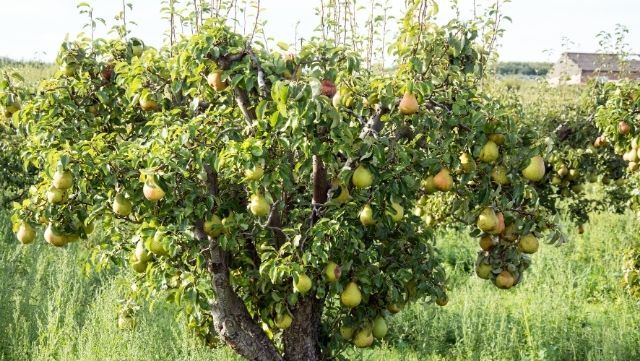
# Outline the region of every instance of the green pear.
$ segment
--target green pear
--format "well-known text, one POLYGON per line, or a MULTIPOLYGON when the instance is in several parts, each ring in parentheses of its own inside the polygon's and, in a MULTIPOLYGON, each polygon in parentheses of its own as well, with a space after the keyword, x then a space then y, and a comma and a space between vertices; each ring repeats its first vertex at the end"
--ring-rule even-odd
POLYGON ((22 222, 19 227, 18 231, 16 232, 16 236, 19 241, 23 244, 28 244, 32 243, 35 239, 36 235, 35 230, 31 226, 30 224, 26 222, 22 222))
POLYGON ((481 230, 485 232, 491 232, 495 229, 498 224, 498 218, 495 212, 492 208, 488 208, 483 209, 480 214, 477 221, 477 227, 481 230))
POLYGON ((357 188, 366 188, 370 187, 373 183, 373 174, 365 167, 361 164, 355 170, 352 177, 352 181, 353 185, 357 188))
POLYGON ((342 271, 341 272, 341 267, 334 262, 330 261, 325 268, 325 275, 328 281, 331 282, 335 282, 340 278, 342 271))
POLYGON ((522 171, 523 176, 530 181, 537 182, 543 179, 545 175, 545 167, 544 160, 541 156, 537 155, 530 159, 529 165, 522 171))
POLYGON ((53 176, 53 180, 52 183, 55 188, 63 190, 70 189, 73 184, 73 177, 71 172, 69 171, 56 171, 53 176))
POLYGON ((59 189, 53 186, 51 186, 46 193, 47 201, 52 204, 59 204, 65 201, 65 191, 61 189, 59 189))
POLYGON ((365 348, 371 346, 374 340, 374 337, 372 331, 371 326, 368 325, 360 329, 355 335, 353 339, 354 345, 360 348, 365 348))
POLYGON ((473 172, 476 168, 476 163, 474 159, 472 158, 470 154, 465 152, 461 154, 459 158, 461 163, 461 167, 463 172, 468 173, 473 172))
POLYGON ((132 203, 121 194, 117 194, 114 200, 112 209, 115 214, 122 217, 126 217, 129 216, 132 210, 132 203))
POLYGON ((246 169, 244 173, 247 180, 254 181, 260 180, 263 177, 264 173, 264 168, 260 166, 256 166, 252 169, 246 169))
POLYGON ((294 290, 304 295, 305 294, 312 288, 312 281, 310 277, 305 274, 300 274, 298 277, 298 282, 295 282, 295 279, 293 284, 294 290))
POLYGON ((396 202, 392 202, 391 205, 392 211, 387 209, 387 213, 391 218, 394 222, 399 222, 403 219, 404 213, 404 209, 400 204, 396 202))
POLYGON ((340 193, 335 199, 335 201, 339 204, 344 204, 348 202, 351 198, 348 189, 344 184, 339 184, 340 189, 340 193))
POLYGON ((347 285, 341 294, 340 298, 343 305, 349 308, 353 308, 358 306, 362 300, 362 295, 358 286, 356 282, 351 282, 347 284, 347 285))
POLYGON ((283 313, 285 314, 279 315, 277 316, 275 320, 275 325, 280 329, 288 329, 291 325, 293 320, 291 316, 287 313, 283 313))
POLYGON ((210 219, 204 223, 204 232, 210 237, 215 238, 222 234, 224 228, 223 227, 221 219, 216 215, 212 215, 210 219))
POLYGON ((476 273, 479 278, 484 279, 490 279, 492 274, 493 267, 489 264, 484 263, 480 263, 476 268, 476 273))
POLYGON ((359 218, 361 222, 364 226, 368 226, 373 225, 376 223, 374 218, 373 215, 373 210, 369 204, 366 204, 362 209, 359 214, 359 218))
POLYGON ((433 176, 429 176, 421 182, 421 185, 424 191, 428 194, 432 194, 434 193, 438 190, 434 182, 434 178, 433 176))
POLYGON ((372 332, 374 337, 378 339, 381 339, 385 337, 388 331, 388 327, 385 318, 379 315, 374 319, 373 324, 372 332))
POLYGON ((529 254, 532 254, 537 252, 539 247, 539 243, 538 239, 534 235, 530 233, 521 237, 518 244, 518 247, 521 252, 529 254))
POLYGON ((340 329, 340 333, 343 339, 347 340, 351 340, 352 339, 354 334, 354 330, 353 327, 349 326, 341 326, 340 329))
POLYGON ((263 217, 268 215, 270 211, 270 206, 266 199, 260 194, 251 195, 249 207, 252 214, 258 217, 263 217))
POLYGON ((499 153, 499 149, 497 144, 492 141, 488 141, 483 147, 481 150, 480 155, 480 160, 487 163, 492 163, 498 160, 500 154, 499 153))
POLYGON ((508 173, 507 168, 501 165, 498 165, 493 168, 491 175, 492 179, 496 184, 503 185, 507 185, 511 182, 510 181, 508 177, 508 173))
POLYGON ((141 240, 139 240, 136 245, 136 248, 134 252, 135 259, 139 262, 146 262, 150 260, 151 259, 151 255, 150 254, 147 250, 144 245, 144 242, 141 240))

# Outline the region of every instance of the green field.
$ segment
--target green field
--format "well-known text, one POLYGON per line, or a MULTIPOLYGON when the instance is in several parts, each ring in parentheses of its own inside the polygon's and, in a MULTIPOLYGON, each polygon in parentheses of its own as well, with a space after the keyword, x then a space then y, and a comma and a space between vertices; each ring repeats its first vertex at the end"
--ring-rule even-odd
MULTIPOLYGON (((632 215, 617 216, 604 214, 595 216, 583 235, 571 234, 571 241, 562 247, 546 246, 535 257, 536 261, 523 285, 512 290, 498 292, 493 285, 479 280, 471 274, 476 244, 466 235, 454 232, 442 235, 439 240, 449 267, 450 287, 450 303, 442 308, 429 303, 416 304, 402 311, 392 320, 390 337, 382 346, 362 353, 349 349, 346 354, 349 359, 378 360, 640 360, 640 305, 624 293, 619 285, 622 249, 637 243, 635 219, 632 215)), ((24 247, 18 245, 11 232, 7 215, 3 212, 0 222, 0 352, 0 360, 225 360, 234 357, 227 349, 211 350, 197 343, 180 320, 175 320, 175 309, 162 302, 144 305, 137 316, 138 326, 134 331, 118 331, 116 324, 119 301, 126 293, 129 286, 124 275, 131 270, 112 270, 105 273, 84 275, 81 270, 88 256, 81 242, 63 250, 55 249, 40 241, 36 246, 24 247), (120 272, 118 277, 105 277, 120 272)))

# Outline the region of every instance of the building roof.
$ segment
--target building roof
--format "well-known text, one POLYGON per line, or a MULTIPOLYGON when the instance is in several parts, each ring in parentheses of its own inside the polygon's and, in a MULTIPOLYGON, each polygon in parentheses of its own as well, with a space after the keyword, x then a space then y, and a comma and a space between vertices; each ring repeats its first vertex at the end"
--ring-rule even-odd
POLYGON ((636 54, 627 55, 623 60, 620 55, 616 54, 581 53, 573 52, 568 52, 564 54, 575 63, 584 71, 593 71, 597 70, 606 71, 620 71, 620 68, 634 72, 640 72, 640 55, 636 54))

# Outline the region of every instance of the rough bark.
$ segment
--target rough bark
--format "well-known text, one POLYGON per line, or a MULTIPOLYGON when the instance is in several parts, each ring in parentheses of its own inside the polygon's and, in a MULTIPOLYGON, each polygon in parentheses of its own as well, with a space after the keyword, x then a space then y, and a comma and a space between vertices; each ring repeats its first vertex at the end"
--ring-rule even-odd
POLYGON ((300 300, 293 311, 293 321, 291 327, 284 331, 283 339, 285 348, 284 359, 288 361, 314 361, 323 359, 323 355, 320 346, 320 330, 323 301, 316 298, 312 294, 300 300))
MULTIPOLYGON (((258 324, 251 317, 245 305, 233 288, 230 280, 228 262, 229 257, 219 245, 217 240, 208 237, 205 233, 203 227, 203 220, 195 226, 195 234, 198 240, 207 245, 208 270, 212 279, 212 286, 215 293, 215 299, 211 306, 211 309, 215 331, 221 339, 237 353, 249 360, 262 361, 283 360, 277 350, 258 324)), ((207 168, 208 177, 208 190, 214 197, 218 190, 218 184, 217 175, 211 168, 207 168)))

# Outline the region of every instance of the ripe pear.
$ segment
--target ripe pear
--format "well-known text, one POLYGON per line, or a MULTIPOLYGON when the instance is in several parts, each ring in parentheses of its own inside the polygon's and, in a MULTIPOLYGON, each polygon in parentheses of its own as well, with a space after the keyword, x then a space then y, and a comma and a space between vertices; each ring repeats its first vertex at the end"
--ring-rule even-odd
POLYGON ((263 217, 268 215, 270 211, 270 206, 266 199, 260 194, 251 195, 249 207, 252 214, 258 217, 263 217))
POLYGON ((530 159, 529 165, 522 171, 523 176, 530 181, 537 182, 543 179, 545 175, 545 167, 544 160, 541 156, 537 155, 530 159))
POLYGON ((246 169, 244 173, 247 180, 254 181, 260 180, 263 176, 264 175, 264 171, 263 167, 259 166, 256 166, 252 169, 246 169))
POLYGON ((340 329, 340 333, 343 339, 347 340, 351 340, 352 339, 354 334, 354 330, 353 327, 349 326, 341 326, 340 329))
POLYGON ((129 216, 132 210, 132 203, 121 194, 117 194, 114 200, 112 208, 113 212, 118 216, 125 217, 129 216))
POLYGON ((298 282, 295 282, 295 279, 293 284, 294 290, 302 294, 303 295, 307 293, 312 287, 312 281, 310 277, 305 274, 300 274, 298 277, 298 282))
POLYGON ((357 188, 366 188, 370 187, 373 183, 373 175, 367 168, 360 164, 353 173, 352 180, 353 185, 357 188))
POLYGON ((146 98, 140 97, 139 102, 140 106, 143 111, 151 111, 155 110, 159 107, 158 103, 154 100, 148 97, 146 98))
POLYGON ((507 226, 506 227, 504 232, 503 233, 502 238, 505 240, 510 241, 512 242, 516 240, 518 236, 516 226, 513 222, 507 226))
POLYGON ((618 130, 619 134, 624 135, 626 135, 630 133, 631 129, 630 125, 626 122, 624 121, 620 121, 618 124, 618 130))
POLYGON ((567 166, 566 165, 562 165, 558 168, 557 173, 558 175, 563 178, 569 175, 569 170, 567 166))
POLYGON ((484 279, 490 279, 492 274, 493 267, 489 264, 484 263, 480 263, 480 264, 476 266, 476 274, 479 278, 484 279))
POLYGON ((392 202, 391 205, 392 210, 387 210, 387 213, 391 218, 394 222, 399 222, 403 219, 404 213, 404 209, 400 204, 396 202, 392 202))
POLYGON ((507 289, 511 288, 514 284, 515 283, 515 279, 512 274, 508 271, 505 270, 500 273, 496 278, 495 283, 497 287, 503 289, 507 289))
POLYGON ((204 232, 210 237, 215 238, 222 234, 224 228, 223 227, 221 219, 216 215, 212 215, 210 219, 204 223, 204 232))
POLYGON ((145 183, 143 187, 143 193, 146 199, 153 202, 156 202, 162 199, 165 195, 165 191, 159 186, 153 182, 145 182, 145 183))
POLYGON ((468 173, 472 172, 476 169, 476 165, 475 161, 471 156, 470 154, 465 152, 460 155, 459 159, 461 163, 461 168, 463 172, 468 173))
POLYGON ((330 261, 325 268, 324 272, 325 272, 326 279, 330 282, 336 282, 341 276, 342 270, 341 272, 341 267, 334 262, 330 261))
POLYGON ((44 238, 46 242, 56 247, 61 247, 67 244, 67 240, 65 236, 59 233, 55 230, 51 224, 49 224, 44 233, 44 238))
POLYGON ((480 160, 487 163, 492 163, 498 160, 500 154, 499 153, 499 149, 497 144, 492 141, 488 141, 483 147, 481 150, 480 155, 480 160))
POLYGON ((374 340, 374 337, 370 326, 366 326, 359 330, 355 335, 353 339, 353 341, 354 345, 360 348, 365 348, 371 346, 374 340))
POLYGON ((36 235, 35 230, 31 226, 30 224, 26 222, 22 222, 19 227, 18 231, 16 232, 16 236, 19 241, 23 244, 28 244, 32 243, 35 239, 36 235))
POLYGON ((146 262, 150 260, 151 259, 151 255, 147 250, 144 245, 144 242, 141 240, 139 240, 136 245, 136 248, 134 252, 135 259, 140 262, 146 262))
POLYGON ((427 194, 431 194, 436 193, 437 189, 434 182, 434 178, 433 176, 429 176, 421 182, 421 185, 423 189, 427 194))
POLYGON ((505 230, 505 224, 504 217, 503 213, 500 212, 496 214, 498 222, 495 228, 491 233, 494 234, 500 234, 504 232, 505 230))
POLYGON ((486 235, 480 238, 479 244, 480 246, 483 251, 489 251, 498 244, 497 240, 493 238, 493 237, 489 235, 486 235))
POLYGON ((140 273, 145 273, 147 268, 148 262, 146 261, 140 261, 135 258, 135 254, 130 259, 130 261, 131 265, 135 272, 140 273))
POLYGON ((506 185, 510 184, 510 179, 509 179, 507 174, 508 174, 507 168, 501 165, 498 165, 493 168, 491 175, 493 181, 497 184, 502 185, 506 185))
POLYGON ((222 80, 222 71, 218 70, 213 72, 212 72, 208 75, 207 80, 208 84, 217 91, 219 92, 224 90, 228 87, 226 82, 222 80))
POLYGON ((386 335, 388 331, 388 327, 386 321, 383 317, 379 315, 374 319, 373 324, 372 333, 375 338, 380 339, 384 338, 386 335))
POLYGON ((450 191, 453 187, 453 179, 450 174, 449 170, 447 168, 443 168, 434 176, 433 181, 435 186, 437 190, 444 192, 450 191))
POLYGON ((440 306, 445 306, 448 304, 448 300, 449 300, 447 295, 443 295, 445 296, 441 296, 436 299, 436 304, 440 306))
POLYGON ((358 286, 356 282, 351 282, 347 284, 347 285, 341 294, 340 298, 343 305, 349 308, 353 308, 358 306, 362 300, 362 295, 358 286))
POLYGON ((376 223, 374 218, 373 215, 373 210, 369 204, 366 204, 362 209, 359 214, 359 218, 361 222, 364 226, 368 226, 373 225, 376 223))
POLYGON ((481 230, 485 232, 493 232, 498 224, 498 220, 497 216, 495 212, 492 208, 487 207, 482 210, 477 220, 477 227, 481 230))
POLYGON ((339 204, 344 204, 348 202, 351 198, 348 188, 343 184, 339 184, 340 189, 340 193, 335 199, 335 201, 339 204))
POLYGON ((406 115, 411 115, 415 114, 418 110, 419 106, 415 95, 408 92, 403 95, 403 97, 400 102, 399 107, 401 114, 406 115))
POLYGON ((399 305, 395 304, 389 304, 388 306, 387 304, 387 309, 390 313, 395 314, 401 311, 401 307, 399 305))
POLYGON ((627 152, 624 153, 622 157, 623 159, 624 160, 628 162, 637 162, 638 160, 638 153, 636 150, 632 149, 627 152))
POLYGON ((497 145, 500 146, 504 144, 505 142, 505 137, 503 134, 497 133, 493 133, 488 136, 488 139, 493 142, 497 145))
POLYGON ((52 183, 55 188, 63 190, 70 189, 73 184, 73 177, 71 172, 69 171, 56 171, 53 176, 53 180, 52 183))
POLYGON ((59 189, 53 186, 51 186, 48 190, 46 194, 47 199, 49 203, 54 204, 59 204, 65 201, 65 191, 61 189, 59 189))
POLYGON ((285 330, 283 329, 288 329, 291 325, 293 320, 291 316, 287 313, 283 313, 285 314, 279 315, 277 316, 275 320, 275 325, 280 329, 285 330))
POLYGON ((518 246, 519 250, 524 253, 528 254, 532 254, 537 252, 539 247, 539 242, 537 238, 532 234, 530 233, 521 237, 518 246))

